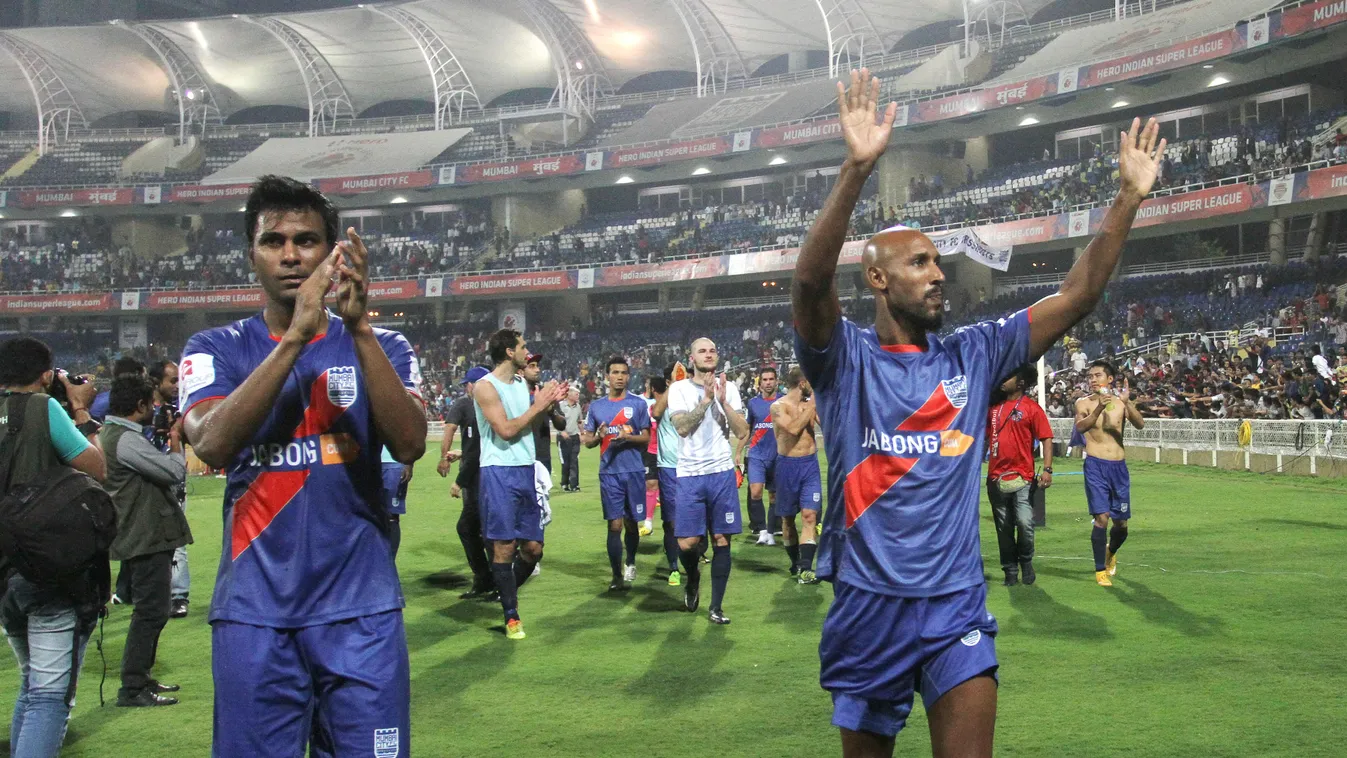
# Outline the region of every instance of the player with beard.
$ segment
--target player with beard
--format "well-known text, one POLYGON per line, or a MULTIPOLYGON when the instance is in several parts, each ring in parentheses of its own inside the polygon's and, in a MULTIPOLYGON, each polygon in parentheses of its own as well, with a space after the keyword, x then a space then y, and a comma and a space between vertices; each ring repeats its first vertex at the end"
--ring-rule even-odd
POLYGON ((731 435, 741 440, 748 435, 749 429, 737 387, 716 371, 719 361, 715 344, 706 337, 693 342, 690 353, 695 375, 672 384, 669 391, 668 414, 682 440, 677 466, 677 514, 676 529, 680 550, 680 559, 688 579, 685 589, 685 606, 689 612, 695 612, 700 602, 700 555, 698 547, 710 527, 712 543, 712 594, 709 616, 711 623, 724 625, 731 622, 723 613, 722 602, 731 569, 730 536, 742 532, 733 458, 729 440, 731 435))
POLYGON ((822 486, 814 432, 818 419, 811 386, 799 366, 789 369, 786 382, 787 393, 771 405, 777 451, 775 511, 772 516, 781 518, 785 545, 791 561, 791 574, 798 577, 799 584, 815 584, 819 582, 813 569, 816 546, 816 526, 822 505, 822 486), (795 516, 801 515, 802 528, 797 530, 795 516))
POLYGON ((639 547, 638 522, 645 519, 645 467, 642 454, 650 439, 650 420, 644 399, 627 391, 630 376, 628 363, 623 356, 613 356, 606 362, 605 371, 608 388, 606 396, 590 402, 584 429, 581 435, 582 444, 588 448, 601 447, 599 476, 601 505, 604 518, 607 522, 607 550, 612 571, 611 591, 622 590, 636 579, 636 554, 639 547), (625 571, 622 560, 624 529, 626 553, 625 571))
POLYGON ((526 638, 518 608, 518 589, 532 574, 543 554, 544 516, 535 487, 535 426, 549 413, 549 409, 567 395, 567 387, 549 381, 532 394, 532 403, 524 374, 529 356, 521 333, 503 328, 488 340, 488 352, 495 368, 473 387, 477 426, 480 434, 479 497, 482 512, 483 536, 489 542, 492 555, 491 570, 504 614, 507 638, 517 640, 526 638))
POLYGON ((842 318, 836 283, 838 259, 861 191, 886 147, 898 108, 893 103, 876 119, 880 83, 865 70, 852 73, 850 89, 839 83, 839 124, 848 151, 834 186, 802 246, 791 288, 797 357, 815 392, 829 468, 829 502, 818 557, 818 576, 835 584, 835 597, 825 618, 820 647, 822 685, 834 698, 833 724, 841 728, 843 756, 890 756, 920 687, 935 756, 991 756, 997 697, 994 617, 987 612, 978 527, 982 452, 991 391, 1013 369, 1044 353, 1097 305, 1115 268, 1139 206, 1153 185, 1165 144, 1153 119, 1142 129, 1138 119, 1119 140, 1119 192, 1094 239, 1074 264, 1057 293, 999 321, 978 323, 940 338, 944 282, 937 249, 925 234, 899 226, 872 236, 863 249, 860 273, 875 298, 875 326, 865 330, 842 318))
MULTIPOLYGON (((152 423, 145 429, 152 442, 161 450, 168 452, 169 431, 181 416, 178 406, 179 384, 179 372, 177 363, 169 360, 157 361, 148 368, 148 376, 156 388, 154 397, 155 405, 152 423)), ((171 605, 170 618, 185 618, 189 613, 190 575, 186 546, 175 549, 172 564, 171 593, 171 605)), ((180 507, 185 511, 186 485, 175 488, 180 507)))
MULTIPOLYGON (((534 427, 536 460, 544 465, 548 472, 552 471, 551 450, 551 433, 554 428, 559 432, 565 429, 565 417, 557 406, 553 405, 545 416, 537 420, 534 427)), ((536 353, 529 353, 526 358, 527 363, 521 373, 526 382, 531 395, 536 393, 541 382, 541 365, 544 355, 536 353)))
POLYGON ((659 510, 662 522, 663 545, 669 570, 668 585, 681 586, 681 575, 678 569, 680 552, 676 531, 677 468, 682 439, 668 414, 669 389, 673 381, 675 365, 670 363, 661 376, 651 378, 651 388, 655 402, 649 410, 658 437, 657 464, 659 510))
POLYGON ((768 366, 759 369, 759 394, 746 402, 747 419, 751 435, 738 443, 737 457, 741 464, 747 461, 749 532, 757 532, 756 545, 775 545, 773 534, 775 523, 774 505, 775 493, 774 475, 777 458, 777 449, 771 412, 772 405, 777 399, 778 374, 774 367, 768 366), (764 508, 764 489, 771 495, 771 502, 764 508))

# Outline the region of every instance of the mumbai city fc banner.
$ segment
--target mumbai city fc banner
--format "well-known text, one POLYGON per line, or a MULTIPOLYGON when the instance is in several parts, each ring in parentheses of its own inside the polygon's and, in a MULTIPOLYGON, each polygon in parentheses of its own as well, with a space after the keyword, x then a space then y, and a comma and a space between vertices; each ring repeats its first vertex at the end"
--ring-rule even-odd
POLYGON ((1236 28, 1207 35, 1160 49, 1118 58, 1084 67, 1078 81, 1078 87, 1082 88, 1106 85, 1150 74, 1204 62, 1229 55, 1240 50, 1244 45, 1244 37, 1236 28))
POLYGON ((1273 18, 1274 29, 1272 38, 1283 38, 1297 35, 1305 32, 1327 27, 1347 20, 1347 0, 1321 0, 1321 2, 1305 5, 1284 11, 1273 18))
POLYGON ((486 275, 472 275, 456 277, 444 287, 444 292, 455 295, 490 294, 522 290, 539 291, 567 290, 573 288, 573 271, 555 270, 508 274, 486 275))
POLYGON ((756 148, 771 148, 838 139, 842 137, 840 122, 836 118, 761 130, 757 133, 756 148))
POLYGON ((428 187, 436 182, 431 170, 418 171, 400 172, 362 176, 319 179, 315 183, 320 191, 330 194, 345 195, 362 193, 428 187))
POLYGON ((1017 105, 1036 100, 1056 93, 1058 76, 1054 74, 1014 83, 1001 85, 950 96, 908 104, 908 123, 924 123, 955 118, 1001 107, 1017 105))
POLYGON ((1134 227, 1142 227, 1174 222, 1193 220, 1246 211, 1256 207, 1254 201, 1254 187, 1250 185, 1229 185, 1164 197, 1153 197, 1143 202, 1137 212, 1134 227))
POLYGON ((72 206, 130 205, 136 202, 137 188, 95 188, 93 189, 47 190, 24 190, 17 192, 19 207, 30 208, 57 206, 72 206))
POLYGON ((605 161, 605 167, 612 168, 639 167, 683 160, 722 155, 731 153, 733 149, 731 138, 722 136, 659 144, 651 146, 616 150, 609 152, 605 161))
POLYGON ((599 287, 612 287, 635 286, 656 283, 712 278, 725 275, 726 269, 723 255, 705 258, 684 260, 653 264, 642 264, 622 266, 609 266, 598 270, 594 283, 599 287))
POLYGON ((53 311, 74 312, 111 310, 114 301, 112 293, 95 294, 87 293, 72 293, 68 294, 18 295, 0 296, 0 312, 16 314, 21 313, 39 313, 53 311))
POLYGON ((459 166, 448 182, 440 182, 446 184, 506 181, 505 180, 538 178, 582 173, 585 169, 585 156, 581 154, 570 154, 549 157, 517 161, 482 163, 459 166))
POLYGON ((251 189, 251 184, 242 183, 238 184, 214 185, 175 185, 170 187, 167 196, 167 203, 205 203, 228 200, 245 200, 251 189))

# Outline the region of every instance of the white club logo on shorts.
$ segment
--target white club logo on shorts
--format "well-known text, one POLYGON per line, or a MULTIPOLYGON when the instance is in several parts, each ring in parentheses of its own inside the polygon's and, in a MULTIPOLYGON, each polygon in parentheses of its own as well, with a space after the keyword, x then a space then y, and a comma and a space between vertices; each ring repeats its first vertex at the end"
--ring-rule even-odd
POLYGON ((400 752, 399 733, 399 728, 374 729, 374 758, 397 758, 400 752))
POLYGON ((812 501, 816 503, 820 502, 821 498, 821 494, 818 492, 814 492, 812 495, 812 501))
POLYGON ((980 641, 982 637, 982 633, 977 629, 971 631, 961 638, 961 643, 968 647, 976 646, 980 641))
POLYGON ((1129 513, 1130 509, 1130 504, 1126 502, 1122 502, 1119 507, 1119 511, 1124 514, 1129 513))
POLYGON ((358 392, 356 371, 354 366, 340 366, 327 369, 327 392, 329 401, 336 406, 343 408, 348 408, 355 402, 358 392))
POLYGON ((735 512, 727 512, 725 515, 725 520, 727 524, 733 524, 735 521, 735 512))

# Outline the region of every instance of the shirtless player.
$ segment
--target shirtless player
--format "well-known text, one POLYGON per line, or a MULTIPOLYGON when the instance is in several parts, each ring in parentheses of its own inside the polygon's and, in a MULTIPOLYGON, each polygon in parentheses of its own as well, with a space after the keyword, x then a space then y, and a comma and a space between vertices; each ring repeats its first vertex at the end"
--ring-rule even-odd
POLYGON ((1097 582, 1100 586, 1112 587, 1110 577, 1116 575, 1116 554, 1127 537, 1130 515, 1130 476, 1126 465, 1123 438, 1124 423, 1129 422, 1137 429, 1144 428, 1144 420, 1132 400, 1126 379, 1120 391, 1114 388, 1116 371, 1110 363, 1101 359, 1091 364, 1086 374, 1092 394, 1077 400, 1075 407, 1075 428, 1084 436, 1086 457, 1084 464, 1085 486, 1089 511, 1094 521, 1091 537, 1097 582), (1110 518, 1114 521, 1111 532, 1106 533, 1110 518))
POLYGON ((822 501, 820 472, 814 428, 818 420, 811 387, 798 366, 789 371, 786 379, 787 393, 771 405, 778 457, 775 472, 776 492, 773 515, 782 518, 783 540, 792 563, 791 574, 797 576, 799 584, 815 584, 819 581, 813 568, 816 545, 816 526, 822 501), (795 517, 798 512, 802 516, 803 530, 797 531, 795 517))

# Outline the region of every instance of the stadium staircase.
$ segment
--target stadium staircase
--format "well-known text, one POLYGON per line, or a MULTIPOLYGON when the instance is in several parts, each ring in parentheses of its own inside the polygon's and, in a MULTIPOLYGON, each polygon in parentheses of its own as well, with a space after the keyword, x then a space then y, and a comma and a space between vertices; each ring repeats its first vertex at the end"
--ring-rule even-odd
POLYGON ((37 145, 25 150, 24 146, 7 145, 0 149, 0 164, 9 166, 0 177, 0 182, 4 182, 21 176, 25 173, 37 162, 40 157, 37 145))

